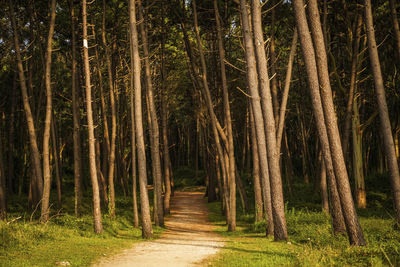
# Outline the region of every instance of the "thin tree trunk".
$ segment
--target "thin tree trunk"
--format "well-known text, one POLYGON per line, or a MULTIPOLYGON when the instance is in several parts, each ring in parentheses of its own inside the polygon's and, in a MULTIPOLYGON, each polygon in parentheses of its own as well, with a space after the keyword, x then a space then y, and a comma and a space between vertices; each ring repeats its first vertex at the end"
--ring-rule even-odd
POLYGON ((395 38, 396 40, 396 44, 397 54, 400 59, 400 29, 398 19, 397 17, 396 4, 395 0, 389 0, 391 14, 392 16, 393 25, 395 38))
POLYGON ((274 232, 274 219, 272 215, 272 202, 270 207, 269 202, 271 198, 269 168, 267 156, 266 140, 265 135, 264 120, 262 112, 260 98, 258 90, 258 81, 256 65, 256 59, 254 53, 254 48, 252 39, 247 5, 245 0, 240 0, 240 10, 242 21, 242 30, 244 38, 246 57, 247 73, 248 85, 251 97, 251 104, 253 113, 255 129, 256 134, 261 173, 264 198, 267 202, 266 209, 266 213, 268 222, 267 235, 272 235, 274 232), (271 207, 271 211, 267 210, 271 207))
POLYGON ((54 164, 56 176, 57 197, 57 206, 59 210, 62 208, 62 188, 60 170, 61 169, 58 151, 57 139, 56 135, 55 126, 54 114, 53 113, 53 118, 51 122, 51 134, 52 142, 53 154, 54 164))
POLYGON ((100 203, 100 198, 97 174, 95 155, 95 147, 94 128, 93 121, 92 100, 89 59, 88 46, 87 23, 87 7, 86 0, 82 0, 83 40, 83 56, 84 66, 86 97, 87 116, 88 128, 89 150, 89 167, 93 193, 93 203, 94 225, 94 230, 97 235, 103 232, 101 212, 100 203))
POLYGON ((14 44, 16 53, 18 73, 19 77, 22 96, 24 110, 25 112, 28 129, 31 151, 33 167, 32 189, 33 197, 33 205, 38 204, 42 198, 43 192, 43 180, 41 164, 40 159, 40 154, 37 142, 37 136, 34 123, 34 119, 32 113, 29 101, 28 90, 27 92, 26 80, 24 72, 22 59, 17 28, 14 11, 13 1, 9 0, 11 22, 13 30, 14 40, 14 44))
POLYGON ((42 203, 41 210, 41 220, 44 224, 48 221, 50 212, 49 208, 50 194, 51 182, 50 159, 50 150, 49 148, 50 138, 52 110, 52 99, 51 76, 51 66, 52 44, 55 25, 56 7, 56 0, 51 0, 50 20, 49 33, 47 41, 47 46, 45 58, 45 76, 46 98, 46 112, 44 124, 43 145, 43 174, 44 182, 42 203))
POLYGON ((279 121, 277 127, 277 152, 280 157, 283 130, 284 128, 285 118, 287 103, 288 98, 292 74, 294 59, 296 52, 298 36, 296 28, 294 30, 291 47, 288 62, 283 92, 282 95, 281 105, 279 111, 279 121))
POLYGON ((134 225, 135 229, 139 227, 139 217, 138 213, 137 194, 137 171, 136 148, 136 142, 135 121, 134 90, 134 64, 132 59, 134 58, 133 49, 132 39, 130 37, 130 54, 131 58, 130 79, 130 106, 131 128, 131 144, 132 164, 131 169, 132 177, 133 207, 134 225))
MULTIPOLYGON (((261 20, 261 10, 260 1, 252 0, 251 4, 252 10, 252 21, 254 36, 257 68, 259 81, 260 81, 261 100, 262 108, 264 112, 264 119, 266 136, 268 164, 269 169, 271 190, 272 208, 274 219, 274 236, 275 240, 287 240, 287 231, 286 220, 284 210, 284 204, 281 175, 279 163, 279 157, 277 152, 276 139, 276 132, 272 99, 267 67, 267 63, 264 46, 264 41, 261 20)), ((254 114, 256 113, 254 109, 254 114)))
POLYGON ((147 187, 147 181, 146 160, 144 139, 143 126, 142 111, 141 88, 141 81, 140 73, 141 67, 139 53, 138 38, 136 16, 135 0, 129 0, 129 14, 130 36, 132 47, 133 58, 131 59, 133 62, 134 79, 135 97, 135 118, 136 138, 138 158, 139 183, 140 189, 140 195, 142 230, 142 234, 143 238, 150 238, 153 236, 153 232, 151 223, 150 210, 147 187))
POLYGON ((270 54, 270 64, 269 64, 271 72, 271 92, 273 108, 273 112, 275 121, 277 124, 279 120, 279 110, 278 89, 278 82, 276 68, 276 63, 275 42, 275 21, 276 23, 275 15, 276 1, 272 0, 271 5, 272 5, 271 16, 271 23, 270 44, 269 50, 270 54))
POLYGON ((397 222, 400 223, 400 181, 399 168, 396 157, 392 133, 389 115, 386 101, 385 90, 381 70, 378 52, 375 37, 372 13, 370 0, 365 0, 365 21, 367 34, 370 62, 374 79, 376 96, 377 100, 382 134, 384 143, 384 148, 387 159, 393 195, 394 204, 397 212, 397 222))
POLYGON ((16 88, 17 82, 16 77, 16 73, 14 73, 13 84, 13 89, 11 93, 10 116, 8 130, 8 174, 7 172, 8 178, 8 194, 10 195, 14 194, 15 177, 14 168, 14 157, 15 129, 14 125, 15 121, 16 96, 16 88))
POLYGON ((115 163, 116 137, 116 109, 114 87, 114 83, 112 74, 111 63, 111 54, 110 49, 107 45, 106 36, 105 22, 106 12, 106 2, 107 1, 103 0, 103 7, 102 30, 102 40, 105 51, 108 77, 111 111, 111 139, 109 155, 108 178, 108 192, 109 196, 108 203, 108 209, 110 218, 113 219, 115 218, 115 192, 114 185, 115 163))
POLYGON ((333 228, 335 233, 341 233, 346 231, 346 226, 344 220, 339 196, 333 166, 330 148, 326 128, 325 122, 319 89, 319 84, 312 41, 310 35, 304 8, 304 4, 302 0, 293 0, 293 6, 295 13, 297 29, 305 63, 311 98, 313 111, 322 151, 325 163, 328 181, 328 186, 331 203, 331 212, 333 228))
MULTIPOLYGON (((221 166, 224 183, 225 191, 224 189, 226 199, 230 191, 227 190, 227 186, 226 182, 232 185, 236 182, 230 180, 235 178, 230 176, 229 162, 226 163, 218 132, 217 125, 216 116, 213 109, 212 101, 210 91, 208 86, 207 73, 207 69, 206 65, 200 37, 197 18, 196 2, 195 0, 192 2, 193 6, 194 22, 195 33, 197 41, 197 46, 199 51, 202 71, 201 75, 202 83, 203 95, 209 112, 212 129, 217 149, 217 151, 221 166)), ((230 197, 237 197, 233 194, 229 194, 229 197, 227 201, 227 215, 228 231, 236 231, 236 211, 232 211, 231 209, 236 208, 235 204, 230 197), (233 203, 234 207, 229 206, 233 203)))
MULTIPOLYGON (((255 210, 255 221, 258 222, 263 220, 263 201, 261 188, 260 173, 260 166, 258 153, 257 140, 254 125, 254 119, 251 111, 250 121, 251 119, 251 145, 253 161, 253 184, 254 188, 255 210)), ((272 210, 271 206, 267 209, 271 212, 268 216, 268 218, 273 218, 272 214, 272 210)), ((273 230, 272 230, 270 234, 273 234, 273 230)), ((270 205, 270 201, 269 204, 270 205)))
POLYGON ((153 168, 154 172, 153 172, 155 200, 154 208, 155 220, 155 224, 158 226, 164 226, 164 221, 162 193, 162 176, 160 155, 159 132, 159 127, 156 108, 154 100, 154 93, 151 75, 149 53, 149 47, 145 25, 141 2, 139 1, 138 17, 141 22, 139 26, 140 26, 140 31, 143 44, 143 52, 145 68, 145 79, 148 98, 149 103, 148 107, 150 115, 151 122, 150 126, 151 150, 151 155, 153 168))
POLYGON ((346 160, 348 156, 347 153, 349 144, 352 120, 353 108, 354 97, 354 93, 356 85, 357 77, 357 69, 359 61, 358 58, 360 41, 361 37, 362 17, 359 13, 357 16, 357 22, 352 52, 352 59, 351 72, 350 85, 348 95, 348 100, 346 108, 346 112, 344 129, 343 134, 343 154, 346 160))
MULTIPOLYGON (((6 202, 7 204, 6 197, 6 180, 4 164, 3 157, 3 146, 1 138, 0 139, 0 221, 6 221, 7 219, 7 209, 6 202)), ((1 132, 0 135, 1 137, 1 132)))
MULTIPOLYGON (((230 213, 232 224, 236 225, 236 180, 240 183, 240 177, 238 177, 238 171, 236 175, 237 168, 235 161, 234 150, 234 146, 232 126, 231 113, 230 109, 228 89, 226 76, 225 63, 225 51, 222 36, 223 36, 221 24, 221 20, 218 9, 218 4, 217 0, 214 0, 214 7, 217 30, 219 55, 223 96, 225 123, 227 131, 228 145, 229 175, 229 185, 230 213), (236 179, 233 178, 236 176, 236 179)), ((244 199, 245 195, 243 188, 241 185, 240 189, 241 195, 244 203, 244 207, 247 211, 247 200, 244 199)))
MULTIPOLYGON (((165 37, 166 33, 165 22, 165 4, 163 0, 162 5, 162 35, 161 58, 161 112, 162 134, 163 154, 164 166, 164 183, 165 187, 164 204, 164 213, 169 215, 170 211, 171 185, 169 167, 170 158, 168 138, 168 113, 166 99, 167 95, 165 83, 165 37)), ((196 158, 195 165, 197 166, 196 171, 196 175, 197 177, 198 161, 198 135, 196 135, 196 158)))
POLYGON ((77 65, 76 54, 76 43, 75 22, 74 1, 70 0, 71 24, 71 29, 72 61, 72 68, 71 72, 72 86, 72 102, 73 124, 73 143, 74 165, 74 204, 75 216, 79 217, 81 216, 82 190, 82 185, 81 176, 82 172, 81 159, 81 151, 80 122, 79 97, 77 83, 77 73, 76 69, 77 65))
POLYGON ((366 244, 361 227, 359 223, 354 204, 343 154, 337 120, 335 113, 329 77, 327 58, 318 9, 318 4, 316 0, 311 0, 309 3, 308 8, 311 25, 311 32, 315 49, 315 56, 318 76, 320 84, 321 98, 326 122, 328 137, 332 154, 333 163, 337 180, 338 191, 341 199, 342 208, 350 243, 357 246, 362 246, 366 244))

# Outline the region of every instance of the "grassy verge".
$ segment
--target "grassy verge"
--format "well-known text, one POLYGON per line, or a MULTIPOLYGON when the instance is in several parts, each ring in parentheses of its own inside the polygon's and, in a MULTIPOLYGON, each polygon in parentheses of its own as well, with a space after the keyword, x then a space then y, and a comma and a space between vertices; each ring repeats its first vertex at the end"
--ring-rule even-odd
POLYGON ((364 211, 360 219, 368 245, 364 247, 350 247, 345 236, 336 236, 332 235, 329 217, 322 212, 291 208, 286 212, 289 235, 289 242, 274 242, 272 238, 265 238, 265 223, 254 224, 252 216, 241 215, 238 219, 238 232, 227 232, 224 219, 220 214, 220 203, 210 203, 209 207, 210 211, 210 219, 217 227, 216 231, 226 238, 227 242, 225 248, 211 260, 210 266, 341 266, 400 266, 400 231, 395 229, 393 219, 370 215, 370 213, 364 211))
MULTIPOLYGON (((117 209, 117 215, 115 220, 110 220, 107 215, 107 210, 103 209, 103 223, 104 233, 100 235, 95 235, 93 231, 93 218, 91 214, 91 200, 89 196, 85 198, 83 210, 85 215, 80 218, 73 217, 73 198, 70 197, 64 200, 64 209, 61 214, 56 215, 46 224, 42 224, 30 219, 31 214, 23 213, 23 209, 17 205, 13 205, 9 213, 9 223, 0 222, 0 266, 54 266, 56 262, 68 262, 73 266, 87 266, 103 256, 108 256, 116 253, 124 248, 131 247, 135 242, 144 241, 141 238, 141 230, 133 228, 133 223, 132 206, 130 198, 118 198, 116 203, 117 209)), ((155 236, 159 235, 163 229, 154 227, 155 236)), ((20 201, 20 199, 15 199, 15 201, 20 201)))

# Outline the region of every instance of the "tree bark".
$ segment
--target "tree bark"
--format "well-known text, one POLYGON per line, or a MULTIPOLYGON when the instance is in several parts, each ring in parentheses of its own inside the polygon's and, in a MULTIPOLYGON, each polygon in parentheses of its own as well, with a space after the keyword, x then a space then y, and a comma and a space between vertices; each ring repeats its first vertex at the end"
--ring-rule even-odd
POLYGON ((398 19, 397 17, 396 4, 395 0, 389 0, 391 14, 392 16, 393 26, 396 43, 396 48, 398 57, 400 58, 400 29, 398 19))
POLYGON ((100 203, 100 198, 98 182, 96 165, 95 154, 95 147, 94 128, 93 121, 92 100, 89 59, 88 46, 87 23, 87 7, 86 0, 82 0, 82 13, 83 27, 82 25, 83 33, 83 56, 84 66, 86 98, 87 117, 88 127, 89 151, 89 167, 93 193, 93 202, 94 224, 94 230, 97 235, 103 232, 101 212, 100 203))
MULTIPOLYGON (((251 36, 251 32, 247 6, 245 0, 240 0, 240 12, 242 20, 242 30, 244 38, 246 57, 247 75, 249 91, 251 96, 251 102, 254 119, 255 130, 257 141, 257 145, 259 157, 261 172, 263 191, 265 192, 264 197, 268 203, 265 208, 270 208, 269 203, 271 198, 270 183, 269 175, 266 143, 264 123, 264 120, 262 112, 260 98, 258 90, 258 80, 254 50, 253 41, 251 36)), ((272 213, 272 203, 271 206, 271 211, 266 211, 268 227, 267 230, 267 235, 272 235, 274 232, 274 220, 273 216, 269 217, 272 213)))
MULTIPOLYGON (((232 126, 231 114, 226 74, 225 63, 225 51, 222 36, 223 36, 221 24, 221 20, 218 9, 218 4, 217 0, 214 0, 214 7, 217 30, 218 44, 220 66, 222 87, 223 95, 224 113, 225 117, 225 124, 227 131, 228 146, 227 148, 228 152, 229 168, 229 190, 230 208, 232 220, 234 220, 234 224, 236 224, 236 181, 234 180, 240 181, 240 177, 238 177, 238 174, 235 161, 234 150, 234 146, 232 126), (233 178, 236 176, 236 179, 233 178)), ((247 205, 245 199, 244 201, 245 193, 240 187, 240 190, 243 201, 245 204, 245 210, 247 205)))
POLYGON ((143 126, 142 111, 141 88, 141 81, 140 76, 141 66, 139 54, 138 37, 137 28, 136 13, 135 0, 129 0, 129 15, 130 37, 132 48, 133 58, 131 59, 133 62, 134 79, 135 97, 135 122, 138 163, 139 184, 140 188, 140 195, 142 230, 142 238, 150 238, 153 236, 153 232, 151 223, 150 210, 147 187, 147 181, 146 160, 144 139, 143 126))
POLYGON ((341 200, 342 208, 350 243, 357 246, 362 246, 366 244, 353 202, 349 181, 343 154, 337 120, 335 113, 329 77, 328 66, 326 52, 319 15, 317 0, 311 0, 309 3, 308 8, 311 25, 311 32, 315 49, 315 57, 320 85, 321 97, 325 118, 327 128, 328 138, 330 144, 337 182, 339 195, 341 200))
POLYGON ((293 4, 296 20, 296 24, 302 51, 304 57, 311 98, 313 111, 322 151, 325 163, 326 172, 327 172, 329 194, 330 194, 332 223, 335 234, 336 233, 346 232, 346 228, 344 220, 334 171, 333 166, 331 153, 328 138, 323 111, 319 89, 319 84, 315 60, 314 50, 308 26, 304 8, 304 4, 302 0, 294 0, 293 4))
POLYGON ((260 82, 261 100, 262 108, 264 112, 264 119, 266 135, 268 163, 271 189, 272 208, 274 219, 274 236, 275 240, 287 240, 287 231, 286 220, 284 210, 284 204, 281 175, 279 163, 279 157, 277 152, 276 139, 276 132, 272 99, 271 94, 270 83, 268 75, 267 63, 264 46, 264 41, 261 20, 261 10, 260 1, 252 0, 251 4, 252 12, 251 11, 255 47, 258 76, 260 82))
POLYGON ((60 210, 62 207, 62 186, 60 170, 61 169, 58 151, 58 146, 55 127, 55 123, 54 112, 52 115, 53 119, 51 121, 51 139, 53 151, 53 158, 56 177, 57 198, 57 208, 60 210))
MULTIPOLYGON (((6 195, 6 180, 4 164, 3 157, 3 146, 1 138, 0 139, 0 221, 6 221, 7 219, 7 206, 6 195)), ((1 137, 1 132, 0 135, 1 137)))
POLYGON ((399 168, 396 157, 392 133, 385 93, 384 85, 381 70, 378 52, 375 37, 372 14, 371 1, 369 0, 365 0, 365 20, 367 35, 370 60, 374 81, 379 114, 381 126, 381 132, 383 137, 384 149, 386 154, 387 160, 393 195, 394 204, 397 212, 397 223, 400 223, 400 181, 399 168))
POLYGON ((150 134, 151 154, 153 169, 154 191, 155 202, 154 206, 155 224, 158 226, 164 226, 164 214, 163 210, 162 189, 162 176, 160 155, 159 132, 159 127, 156 108, 154 100, 154 93, 151 75, 149 53, 149 47, 143 13, 142 12, 142 8, 141 1, 138 1, 139 4, 138 17, 141 22, 139 26, 140 26, 140 31, 143 44, 143 52, 145 67, 145 79, 149 105, 148 106, 151 123, 149 126, 150 130, 150 134))

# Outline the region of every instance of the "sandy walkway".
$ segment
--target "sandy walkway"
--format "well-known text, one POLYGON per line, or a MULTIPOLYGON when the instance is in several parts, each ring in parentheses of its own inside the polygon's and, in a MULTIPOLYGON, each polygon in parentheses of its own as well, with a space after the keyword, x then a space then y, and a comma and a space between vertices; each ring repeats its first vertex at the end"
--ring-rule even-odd
POLYGON ((203 193, 197 192, 176 192, 171 205, 171 216, 166 218, 166 230, 159 239, 149 241, 136 244, 133 248, 125 250, 120 254, 104 260, 94 266, 110 267, 135 266, 145 267, 150 266, 162 267, 167 266, 197 266, 208 257, 216 253, 223 244, 223 240, 216 233, 212 232, 213 226, 207 222, 207 208, 203 197, 203 193))

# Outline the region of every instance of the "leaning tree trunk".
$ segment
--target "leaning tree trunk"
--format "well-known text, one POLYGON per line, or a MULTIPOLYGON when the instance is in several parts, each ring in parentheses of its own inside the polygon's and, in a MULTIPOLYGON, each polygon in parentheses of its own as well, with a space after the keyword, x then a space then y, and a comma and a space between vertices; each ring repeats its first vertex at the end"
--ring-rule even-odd
POLYGON ((158 123, 156 107, 154 99, 154 93, 151 75, 149 53, 149 47, 143 14, 141 9, 142 9, 141 1, 138 1, 139 4, 138 17, 141 22, 140 25, 140 30, 143 46, 143 52, 145 68, 145 79, 148 98, 149 105, 148 106, 149 114, 151 122, 149 126, 150 130, 151 146, 151 156, 154 173, 153 172, 154 190, 154 212, 155 224, 158 226, 164 226, 164 217, 162 195, 162 176, 160 155, 159 132, 159 125, 158 123))
POLYGON ((23 105, 26 117, 28 129, 31 151, 33 159, 32 161, 33 165, 33 171, 34 177, 32 178, 32 182, 33 204, 36 205, 40 202, 43 194, 43 181, 42 170, 40 160, 40 154, 37 142, 37 136, 34 123, 34 119, 32 113, 29 101, 28 90, 27 92, 26 80, 23 67, 23 63, 19 43, 19 36, 18 34, 14 11, 13 1, 11 0, 9 1, 11 22, 13 30, 15 51, 16 51, 18 73, 19 77, 22 96, 23 105))
POLYGON ((330 84, 326 52, 318 8, 318 4, 316 0, 311 0, 308 6, 308 10, 310 19, 312 36, 315 49, 315 57, 320 85, 321 97, 325 118, 327 129, 328 137, 332 154, 333 163, 337 180, 338 192, 339 192, 343 213, 350 242, 352 245, 361 246, 366 244, 361 227, 359 223, 353 200, 342 149, 339 131, 333 101, 332 92, 330 84))
POLYGON ((394 33, 396 41, 396 48, 399 59, 400 59, 400 29, 398 19, 397 17, 396 4, 395 0, 389 0, 390 8, 391 13, 393 22, 394 33))
POLYGON ((367 35, 370 60, 375 86, 376 95, 383 139, 384 143, 384 149, 386 154, 391 182, 394 203, 397 213, 397 222, 400 223, 400 182, 399 167, 397 161, 394 145, 390 121, 386 99, 384 85, 381 70, 378 52, 376 43, 374 30, 371 4, 371 0, 365 0, 365 20, 367 35))
POLYGON ((82 23, 83 35, 83 55, 84 67, 85 81, 87 118, 88 128, 89 150, 89 167, 91 180, 92 184, 93 198, 94 227, 95 234, 99 234, 103 232, 101 212, 99 188, 97 175, 95 153, 95 148, 94 127, 93 122, 92 99, 91 88, 89 59, 88 46, 87 23, 87 7, 86 0, 82 0, 82 17, 83 25, 82 23))
POLYGON ((311 97, 313 111, 322 151, 324 159, 327 176, 329 193, 330 194, 332 223, 335 234, 336 233, 346 232, 346 228, 342 212, 339 194, 337 189, 336 178, 334 172, 331 154, 324 117, 319 88, 319 84, 315 60, 314 50, 308 26, 304 8, 304 4, 302 0, 293 0, 293 4, 296 20, 296 24, 302 51, 303 53, 311 97))
MULTIPOLYGON (((231 115, 228 90, 226 74, 225 65, 225 51, 222 36, 223 36, 221 24, 221 20, 218 9, 218 4, 217 0, 214 0, 214 7, 216 23, 217 28, 218 44, 219 56, 221 72, 221 77, 223 93, 223 98, 225 121, 227 132, 228 144, 227 151, 228 149, 229 171, 229 180, 230 208, 232 220, 235 220, 236 225, 236 188, 235 177, 239 180, 241 178, 236 175, 236 166, 234 152, 234 145, 233 136, 231 115)), ((241 193, 241 197, 245 194, 241 193)))
POLYGON ((144 139, 143 126, 142 111, 141 88, 141 81, 140 72, 141 68, 139 52, 137 27, 136 14, 135 0, 129 0, 129 15, 130 37, 132 46, 133 62, 134 81, 135 95, 135 120, 136 138, 138 158, 139 184, 140 188, 140 195, 142 230, 142 234, 143 238, 150 238, 153 236, 153 232, 151 223, 150 210, 147 187, 147 181, 146 160, 144 139))
POLYGON ((287 231, 286 220, 284 210, 284 204, 282 183, 279 160, 276 143, 276 131, 270 85, 269 77, 268 76, 267 63, 264 46, 264 41, 261 20, 261 10, 260 1, 252 0, 251 4, 252 10, 252 24, 253 28, 257 67, 260 84, 261 98, 262 109, 267 117, 264 116, 264 120, 266 133, 267 153, 269 168, 271 190, 272 208, 274 219, 274 236, 275 240, 287 240, 287 231))
MULTIPOLYGON (((247 5, 245 0, 240 0, 240 11, 242 20, 242 29, 244 40, 246 56, 248 86, 251 97, 251 104, 253 112, 255 128, 261 172, 263 191, 265 192, 264 196, 267 201, 271 200, 270 182, 269 175, 266 143, 264 121, 258 89, 258 81, 256 65, 256 60, 254 52, 253 40, 252 39, 247 5)), ((268 223, 267 234, 272 235, 274 233, 274 218, 267 217, 268 223)), ((266 215, 272 215, 272 207, 271 208, 271 212, 266 211, 266 215)), ((265 208, 269 208, 268 204, 265 208)))

